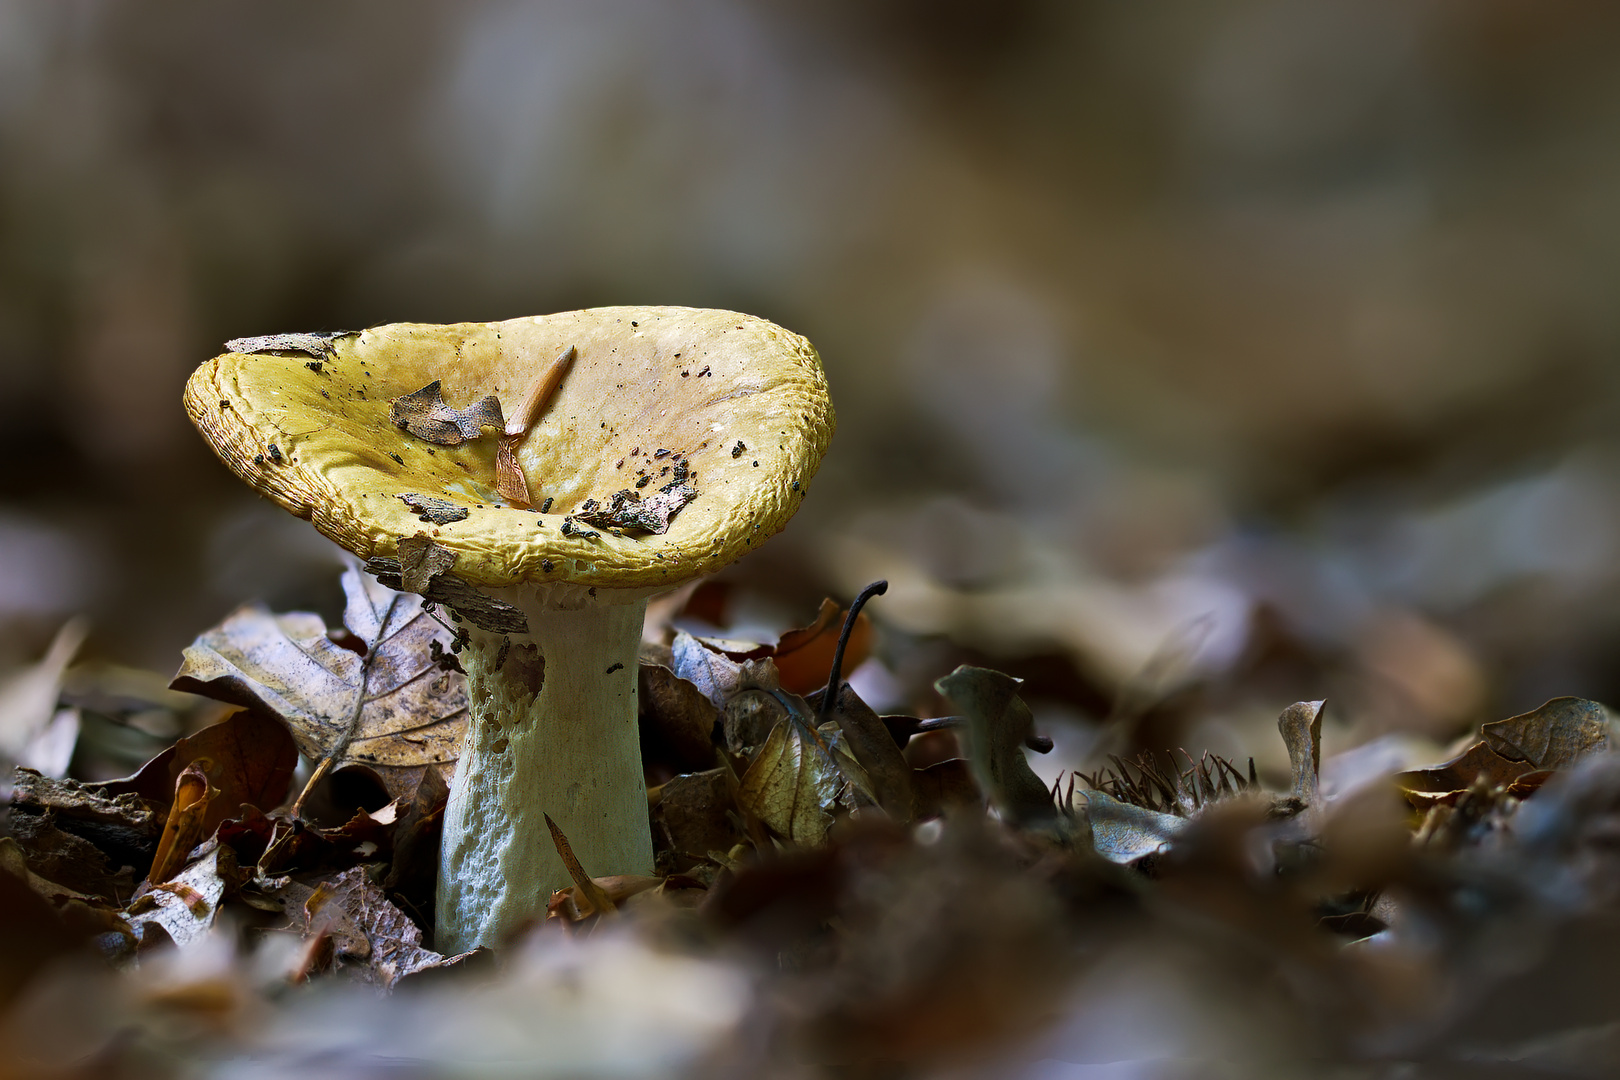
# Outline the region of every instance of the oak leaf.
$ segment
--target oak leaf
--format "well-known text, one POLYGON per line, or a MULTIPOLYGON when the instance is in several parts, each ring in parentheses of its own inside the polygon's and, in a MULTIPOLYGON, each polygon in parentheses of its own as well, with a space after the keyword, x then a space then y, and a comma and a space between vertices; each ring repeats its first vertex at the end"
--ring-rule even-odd
POLYGON ((386 588, 351 564, 341 578, 347 599, 343 623, 366 646, 363 655, 334 642, 319 616, 299 611, 276 616, 261 605, 245 605, 189 646, 172 687, 264 711, 282 720, 303 754, 330 769, 354 762, 376 771, 392 797, 410 798, 425 769, 436 769, 448 779, 453 770, 468 712, 464 677, 436 666, 430 655, 430 642, 450 647, 453 635, 424 609, 422 597, 386 588))

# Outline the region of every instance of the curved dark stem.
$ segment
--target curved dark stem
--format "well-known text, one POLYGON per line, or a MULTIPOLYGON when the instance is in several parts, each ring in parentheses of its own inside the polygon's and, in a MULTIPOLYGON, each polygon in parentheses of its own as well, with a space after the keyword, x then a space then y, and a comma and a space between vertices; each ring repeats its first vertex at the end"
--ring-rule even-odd
POLYGON ((854 626, 864 605, 873 597, 886 593, 889 583, 885 580, 878 580, 865 587, 851 604, 838 640, 831 666, 828 685, 820 706, 820 716, 824 720, 834 711, 842 683, 842 668, 846 647, 854 626))

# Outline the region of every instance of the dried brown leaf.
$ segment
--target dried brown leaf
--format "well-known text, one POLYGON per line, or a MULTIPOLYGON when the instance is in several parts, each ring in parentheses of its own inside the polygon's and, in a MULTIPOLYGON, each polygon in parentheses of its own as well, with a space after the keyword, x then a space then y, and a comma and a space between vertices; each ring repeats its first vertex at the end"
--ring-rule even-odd
POLYGON ((522 435, 502 435, 498 443, 495 461, 496 471, 496 491, 514 507, 527 509, 532 503, 526 477, 516 456, 515 449, 522 435))
POLYGON ((730 786, 722 769, 717 768, 702 772, 677 776, 661 786, 657 803, 653 809, 653 820, 656 839, 680 855, 700 858, 710 850, 729 850, 741 837, 727 812, 732 803, 730 786))
POLYGON ((966 718, 966 722, 955 729, 978 785, 1007 820, 1023 826, 1053 820, 1057 813, 1050 792, 1030 767, 1024 753, 1025 742, 1033 734, 1033 716, 1016 692, 1021 680, 990 669, 962 665, 933 684, 966 718))
POLYGON ((119 800, 132 795, 163 808, 173 801, 176 782, 184 771, 195 766, 221 794, 210 803, 203 820, 203 837, 209 835, 223 820, 236 815, 244 803, 267 811, 280 805, 285 798, 297 760, 297 747, 282 724, 261 710, 251 709, 234 713, 220 722, 182 739, 146 763, 133 776, 97 786, 119 800))
POLYGON ((1512 784, 1521 776, 1537 771, 1530 762, 1505 758, 1481 739, 1450 760, 1431 767, 1397 774, 1395 778, 1398 785, 1412 795, 1459 794, 1483 776, 1488 785, 1512 784))
POLYGON ((817 732, 796 720, 791 713, 774 728, 740 781, 737 802, 744 811, 756 817, 780 837, 807 846, 817 846, 825 840, 844 778, 828 747, 817 732))
POLYGON ((1499 754, 1508 759, 1528 762, 1536 769, 1566 769, 1585 757, 1609 750, 1614 743, 1612 723, 1605 708, 1596 702, 1573 697, 1553 698, 1533 711, 1503 720, 1484 724, 1480 730, 1483 741, 1499 754))
POLYGON ((450 524, 470 517, 470 511, 466 508, 448 500, 416 493, 400 493, 397 497, 419 515, 419 520, 436 525, 450 524))
POLYGON ((702 768, 714 760, 712 733, 721 712, 693 683, 677 676, 674 671, 664 665, 642 661, 638 671, 638 700, 644 740, 660 744, 684 768, 702 768))
MULTIPOLYGON (((772 653, 784 688, 804 696, 826 683, 846 612, 833 600, 824 598, 814 620, 807 626, 787 631, 781 636, 772 653)), ((844 664, 846 670, 854 670, 869 656, 873 633, 870 619, 862 613, 857 619, 846 645, 844 664)))
POLYGON ((435 380, 415 392, 392 399, 390 416, 393 423, 426 442, 450 446, 477 439, 487 431, 499 433, 505 428, 499 401, 494 395, 489 395, 463 410, 455 410, 443 401, 440 380, 435 380))
POLYGON ((451 633, 424 611, 422 597, 386 588, 351 565, 342 578, 347 598, 344 623, 368 648, 364 656, 333 643, 319 617, 308 613, 273 614, 258 604, 242 608, 187 649, 174 687, 267 711, 285 724, 302 753, 331 767, 353 762, 368 766, 380 776, 392 797, 412 797, 408 784, 428 765, 449 776, 453 769, 466 719, 467 699, 463 676, 440 669, 429 656, 429 642, 450 645, 451 633))
MULTIPOLYGON (((874 800, 891 818, 902 823, 910 821, 913 815, 912 769, 888 728, 873 710, 865 703, 848 683, 842 683, 837 704, 830 712, 823 714, 837 724, 846 745, 859 763, 869 781, 874 800)), ((816 704, 825 691, 810 702, 816 704)))
POLYGON ((943 814, 950 808, 968 808, 983 810, 984 796, 975 782, 968 762, 961 758, 950 758, 914 771, 912 781, 917 817, 934 817, 943 814))
POLYGON ((409 975, 458 963, 471 953, 449 958, 423 947, 421 930, 367 878, 364 867, 354 867, 324 882, 299 902, 298 891, 290 882, 284 893, 286 905, 296 922, 302 916, 302 932, 306 939, 329 936, 339 965, 353 968, 362 979, 388 989, 409 975))

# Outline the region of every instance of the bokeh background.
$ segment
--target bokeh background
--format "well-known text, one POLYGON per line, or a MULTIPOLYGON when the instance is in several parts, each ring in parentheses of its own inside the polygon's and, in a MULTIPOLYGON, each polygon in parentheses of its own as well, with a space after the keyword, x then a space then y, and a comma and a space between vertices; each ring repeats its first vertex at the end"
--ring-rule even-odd
POLYGON ((819 345, 841 425, 812 495, 790 530, 730 572, 726 624, 788 626, 879 575, 894 585, 871 609, 883 635, 861 685, 880 707, 927 710, 927 682, 964 658, 1020 673, 1064 763, 1085 760, 1111 717, 1115 743, 1266 754, 1278 708, 1301 697, 1330 699, 1329 748, 1370 742, 1409 755, 1560 693, 1620 701, 1620 6, 1560 0, 821 0, 585 0, 515 3, 0 1, 0 671, 35 661, 68 616, 91 617, 83 662, 171 672, 190 638, 247 598, 336 613, 332 548, 306 525, 254 497, 213 459, 178 407, 186 374, 233 336, 418 321, 485 320, 621 302, 733 307, 774 319, 819 345))

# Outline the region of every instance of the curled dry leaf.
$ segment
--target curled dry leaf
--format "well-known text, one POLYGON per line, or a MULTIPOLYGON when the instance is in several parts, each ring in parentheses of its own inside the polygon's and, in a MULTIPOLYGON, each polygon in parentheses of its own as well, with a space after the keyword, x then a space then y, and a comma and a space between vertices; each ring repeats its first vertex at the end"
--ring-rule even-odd
POLYGON ((1425 810, 1437 802, 1454 803, 1463 792, 1482 782, 1487 789, 1502 786, 1517 796, 1532 792, 1555 770, 1567 769, 1585 759, 1608 751, 1614 746, 1613 721, 1602 704, 1574 697, 1559 697, 1530 712, 1480 726, 1481 739, 1445 763, 1398 774, 1395 779, 1413 805, 1425 810))
POLYGON ((1397 774, 1395 780, 1409 796, 1462 792, 1482 777, 1489 786, 1512 784, 1521 776, 1537 771, 1530 762, 1505 758, 1481 739, 1450 760, 1431 767, 1397 774))
POLYGON ((220 793, 210 785, 205 774, 195 763, 183 770, 176 782, 174 796, 147 881, 155 884, 167 881, 183 866, 190 852, 204 837, 204 819, 210 804, 220 793))
POLYGON ((692 684, 717 708, 723 709, 730 698, 736 694, 741 680, 741 664, 716 650, 706 647, 700 639, 684 631, 677 630, 671 646, 671 662, 674 675, 692 684))
POLYGON ((1285 709, 1278 719, 1278 727, 1288 751, 1292 776, 1290 795, 1303 806, 1314 806, 1320 802, 1319 787, 1321 729, 1324 700, 1307 702, 1298 702, 1285 709))
POLYGON ((1056 809, 1050 792, 1030 767, 1022 749, 1033 732, 1033 716, 1016 692, 1021 680, 990 669, 962 665, 934 684, 967 719, 956 728, 977 785, 1007 819, 1018 825, 1038 824, 1055 819, 1056 809))
POLYGON ((430 641, 449 646, 451 633, 424 611, 422 597, 388 589, 351 564, 341 578, 348 599, 343 622, 367 646, 364 657, 331 641, 319 616, 308 613, 274 615, 258 604, 240 609, 189 647, 173 687, 262 710, 280 719, 304 754, 330 768, 351 762, 367 766, 380 776, 391 797, 410 798, 426 768, 452 773, 466 719, 467 699, 464 678, 435 665, 429 654, 430 641))
POLYGON ((434 380, 419 390, 392 400, 390 415, 392 423, 422 440, 439 445, 452 446, 481 437, 485 432, 500 433, 505 427, 500 404, 495 395, 489 395, 463 410, 455 410, 443 401, 440 380, 434 380))

